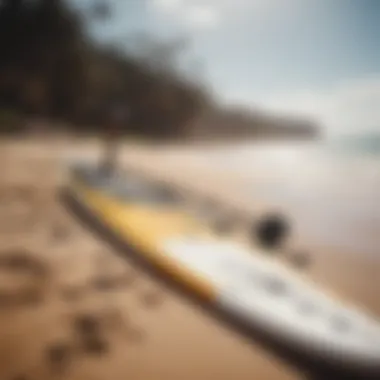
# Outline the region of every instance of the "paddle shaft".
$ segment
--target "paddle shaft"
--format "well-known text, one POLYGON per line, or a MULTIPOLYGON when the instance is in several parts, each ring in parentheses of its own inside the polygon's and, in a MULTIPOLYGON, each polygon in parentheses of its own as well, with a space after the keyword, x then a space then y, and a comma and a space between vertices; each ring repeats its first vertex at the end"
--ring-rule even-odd
POLYGON ((129 119, 129 110, 124 104, 120 103, 121 104, 114 104, 109 113, 108 121, 105 129, 104 144, 104 148, 103 159, 101 165, 101 169, 108 173, 112 173, 117 169, 118 159, 118 154, 120 149, 120 145, 123 134, 123 128, 125 128, 127 123, 129 119))

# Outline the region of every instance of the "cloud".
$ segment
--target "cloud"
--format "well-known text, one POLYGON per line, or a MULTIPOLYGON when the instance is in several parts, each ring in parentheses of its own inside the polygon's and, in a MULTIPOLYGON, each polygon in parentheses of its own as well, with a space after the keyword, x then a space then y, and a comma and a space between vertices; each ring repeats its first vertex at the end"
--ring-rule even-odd
POLYGON ((258 107, 271 112, 290 115, 313 118, 319 122, 328 134, 353 133, 376 130, 380 132, 380 75, 367 77, 349 80, 338 84, 330 88, 315 90, 309 89, 293 92, 276 94, 264 97, 255 96, 256 99, 249 98, 246 93, 244 96, 237 96, 232 99, 235 103, 242 103, 246 105, 258 107))
POLYGON ((189 8, 185 18, 185 20, 189 25, 198 29, 203 29, 208 28, 206 29, 214 28, 219 25, 220 19, 220 15, 218 11, 214 7, 205 5, 200 5, 198 6, 194 6, 189 8))
POLYGON ((158 17, 162 16, 173 23, 175 23, 182 27, 192 30, 208 30, 216 28, 222 22, 222 8, 221 4, 214 0, 198 0, 193 1, 189 0, 151 0, 150 4, 152 8, 156 13, 158 17))
MULTIPOLYGON (((266 25, 266 19, 275 16, 282 18, 286 15, 294 15, 297 10, 297 5, 301 0, 202 0, 148 0, 148 9, 152 10, 159 19, 163 17, 166 23, 168 21, 181 27, 184 27, 193 31, 204 30, 214 30, 231 22, 235 22, 239 23, 239 20, 249 15, 249 23, 253 22, 258 25, 266 25)), ((303 0, 303 4, 307 0, 303 0)), ((240 23, 239 26, 244 27, 240 23)))
POLYGON ((342 84, 336 88, 332 93, 327 96, 327 103, 322 110, 322 119, 326 125, 334 129, 343 129, 347 131, 352 131, 375 130, 380 131, 380 75, 376 77, 366 78, 342 84))
POLYGON ((179 9, 182 7, 184 2, 181 0, 152 0, 151 3, 152 7, 153 7, 160 11, 164 12, 168 12, 170 13, 179 9))

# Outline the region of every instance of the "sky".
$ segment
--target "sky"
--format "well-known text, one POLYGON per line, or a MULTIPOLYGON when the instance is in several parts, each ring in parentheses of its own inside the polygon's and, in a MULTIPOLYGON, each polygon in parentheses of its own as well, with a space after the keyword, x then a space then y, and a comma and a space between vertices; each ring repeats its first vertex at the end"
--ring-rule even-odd
MULTIPOLYGON (((213 87, 222 102, 248 106, 285 114, 314 117, 328 132, 346 133, 371 130, 380 131, 380 0, 110 0, 115 6, 115 18, 108 25, 94 24, 91 30, 96 39, 111 40, 113 35, 121 35, 146 30, 160 36, 187 35, 192 41, 192 54, 204 64, 204 75, 213 87)), ((80 0, 82 6, 92 0, 80 0)))

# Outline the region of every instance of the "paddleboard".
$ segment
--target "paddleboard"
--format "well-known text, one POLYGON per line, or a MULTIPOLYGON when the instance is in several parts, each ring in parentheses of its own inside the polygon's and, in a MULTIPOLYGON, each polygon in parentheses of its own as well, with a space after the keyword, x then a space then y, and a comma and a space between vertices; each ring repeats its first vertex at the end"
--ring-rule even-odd
POLYGON ((290 357, 302 361, 311 371, 313 366, 320 366, 322 372, 367 378, 380 375, 380 323, 378 319, 356 308, 330 296, 315 285, 261 252, 261 248, 254 249, 231 239, 218 236, 192 214, 187 213, 182 201, 175 193, 128 173, 124 176, 103 174, 90 165, 78 166, 72 167, 65 193, 75 205, 119 242, 119 246, 127 255, 132 252, 162 275, 185 290, 210 309, 222 316, 250 339, 262 341, 266 339, 283 353, 288 352, 290 357))

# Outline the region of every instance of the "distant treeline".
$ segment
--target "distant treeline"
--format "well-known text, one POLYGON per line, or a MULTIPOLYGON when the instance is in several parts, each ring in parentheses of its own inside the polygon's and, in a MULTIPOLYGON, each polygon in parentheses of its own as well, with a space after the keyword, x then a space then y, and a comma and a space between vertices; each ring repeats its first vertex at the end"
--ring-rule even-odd
MULTIPOLYGON (((134 41, 134 48, 115 49, 115 45, 97 44, 87 33, 88 22, 94 15, 102 22, 112 22, 112 11, 104 1, 93 0, 91 12, 83 13, 73 9, 63 0, 0 0, 0 132, 28 132, 33 124, 24 122, 34 117, 63 122, 66 130, 78 133, 91 133, 100 131, 108 123, 113 102, 124 104, 129 110, 129 119, 125 126, 125 133, 150 138, 180 138, 189 137, 202 138, 250 136, 287 135, 315 136, 316 128, 309 123, 295 123, 295 130, 292 122, 275 119, 242 110, 229 110, 217 105, 204 83, 192 72, 185 72, 179 63, 186 54, 186 40, 160 41, 148 35, 142 35, 134 41)), ((56 128, 57 123, 51 122, 46 124, 48 128, 56 128)))
MULTIPOLYGON (((199 84, 180 73, 171 57, 182 49, 177 43, 156 41, 153 37, 149 40, 150 54, 138 56, 127 51, 120 52, 111 46, 102 47, 96 44, 87 35, 84 15, 70 8, 66 2, 61 0, 2 0, 0 4, 0 109, 0 124, 3 118, 3 128, 17 128, 13 123, 9 123, 14 112, 28 116, 48 117, 49 119, 69 121, 66 125, 85 130, 89 129, 96 130, 106 124, 110 107, 114 101, 123 102, 130 111, 130 119, 125 127, 127 132, 155 137, 178 136, 185 134, 189 123, 210 101, 206 90, 199 84)), ((24 128, 21 122, 19 128, 24 128)))

